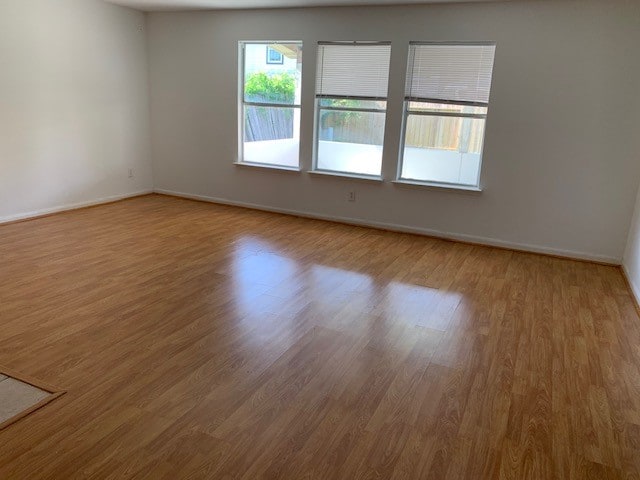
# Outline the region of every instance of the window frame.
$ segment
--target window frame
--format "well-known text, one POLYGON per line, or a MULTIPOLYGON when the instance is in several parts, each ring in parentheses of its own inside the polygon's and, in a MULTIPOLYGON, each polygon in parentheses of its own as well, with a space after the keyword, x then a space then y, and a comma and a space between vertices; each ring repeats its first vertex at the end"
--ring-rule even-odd
MULTIPOLYGON (((244 158, 244 142, 246 106, 273 108, 289 108, 294 111, 299 110, 301 119, 302 113, 302 100, 298 103, 289 104, 262 102, 247 102, 245 99, 245 89, 246 45, 265 45, 267 48, 267 61, 269 45, 280 44, 297 44, 302 50, 303 46, 303 40, 293 40, 289 41, 283 40, 272 41, 246 40, 239 40, 238 45, 239 50, 238 57, 238 132, 237 156, 235 164, 245 166, 252 166, 280 170, 301 171, 301 143, 299 140, 298 151, 298 165, 294 167, 280 164, 261 162, 246 161, 244 158)), ((302 77, 299 84, 302 91, 302 77)), ((277 65, 284 65, 284 54, 283 57, 283 62, 277 65)), ((300 132, 301 125, 297 128, 300 132)), ((265 64, 269 65, 268 60, 265 64)))
MULTIPOLYGON (((325 175, 379 181, 383 181, 383 164, 381 164, 381 171, 378 175, 321 168, 318 165, 318 160, 320 136, 320 123, 322 111, 336 111, 370 113, 384 113, 383 149, 382 160, 384 160, 384 138, 386 134, 387 124, 388 101, 389 96, 383 97, 353 96, 341 96, 320 94, 316 91, 314 97, 314 123, 313 146, 312 168, 310 172, 325 175), (353 107, 322 106, 321 102, 326 99, 340 100, 385 101, 385 109, 353 107)), ((392 42, 388 41, 321 41, 316 43, 316 48, 322 45, 389 45, 390 49, 390 56, 392 51, 392 42)), ((390 76, 386 79, 388 87, 390 76)), ((316 82, 318 73, 320 72, 316 71, 316 82)))
MULTIPOLYGON (((420 185, 452 189, 476 191, 482 191, 481 180, 487 121, 490 103, 435 99, 427 99, 408 97, 405 92, 403 100, 403 110, 401 130, 400 146, 395 183, 420 185), (479 119, 485 120, 482 137, 482 144, 479 156, 478 174, 475 184, 469 184, 432 180, 425 180, 402 177, 405 152, 408 120, 411 115, 425 116, 479 119), (421 103, 444 104, 467 107, 486 107, 486 112, 482 114, 458 112, 438 112, 434 110, 413 110, 409 107, 412 102, 421 103)), ((434 42, 412 41, 409 44, 409 49, 414 45, 451 46, 496 46, 496 42, 434 42)), ((405 85, 409 80, 411 74, 408 69, 405 75, 405 85)), ((495 66, 495 61, 492 70, 495 66)))

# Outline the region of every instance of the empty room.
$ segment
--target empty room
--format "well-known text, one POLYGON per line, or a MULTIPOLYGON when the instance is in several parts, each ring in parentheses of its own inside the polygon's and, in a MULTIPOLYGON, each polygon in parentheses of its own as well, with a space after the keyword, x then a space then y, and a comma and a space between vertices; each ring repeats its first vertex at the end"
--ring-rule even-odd
POLYGON ((618 480, 640 479, 640 0, 0 0, 0 480, 132 479, 618 480))

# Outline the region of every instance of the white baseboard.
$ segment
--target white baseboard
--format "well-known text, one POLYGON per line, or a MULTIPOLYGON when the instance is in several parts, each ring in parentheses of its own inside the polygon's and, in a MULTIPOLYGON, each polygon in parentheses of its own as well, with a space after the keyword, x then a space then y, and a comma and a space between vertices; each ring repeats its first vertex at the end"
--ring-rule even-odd
POLYGON ((624 263, 622 263, 621 267, 624 275, 625 275, 628 284, 637 306, 640 311, 640 287, 633 279, 624 263))
POLYGON ((44 209, 12 215, 0 217, 0 225, 17 221, 35 218, 56 213, 107 203, 138 196, 153 193, 153 189, 146 189, 146 190, 100 198, 88 201, 70 204, 66 204, 44 209))
POLYGON ((309 218, 393 231, 429 236, 443 239, 503 248, 526 252, 537 253, 580 260, 609 264, 617 266, 621 265, 621 259, 602 255, 510 242, 491 238, 447 232, 417 227, 338 216, 333 216, 291 209, 285 209, 244 202, 229 200, 223 198, 190 194, 171 190, 155 188, 153 192, 168 195, 220 204, 242 207, 309 218))

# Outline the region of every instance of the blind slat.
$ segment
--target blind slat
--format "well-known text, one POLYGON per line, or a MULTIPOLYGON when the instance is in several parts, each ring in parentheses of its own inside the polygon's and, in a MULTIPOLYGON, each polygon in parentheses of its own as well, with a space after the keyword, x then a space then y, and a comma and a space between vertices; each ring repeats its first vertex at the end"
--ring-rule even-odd
POLYGON ((316 84, 316 93, 320 96, 351 97, 358 98, 362 97, 383 99, 387 97, 391 46, 386 44, 359 44, 319 44, 318 49, 318 68, 316 84))
POLYGON ((495 45, 433 45, 415 44, 410 46, 408 70, 405 94, 408 99, 431 101, 437 100, 487 105, 489 100, 495 52, 495 45))

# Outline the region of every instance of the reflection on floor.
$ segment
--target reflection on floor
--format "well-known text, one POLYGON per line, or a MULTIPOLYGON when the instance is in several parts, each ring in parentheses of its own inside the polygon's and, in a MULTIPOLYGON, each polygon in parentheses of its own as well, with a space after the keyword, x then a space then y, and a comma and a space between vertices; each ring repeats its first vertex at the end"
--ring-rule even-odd
POLYGON ((616 268, 157 196, 146 197, 0 227, 2 341, 0 364, 68 387, 69 394, 0 432, 0 478, 86 478, 470 479, 536 479, 637 478, 640 473, 640 322, 623 278, 616 268))

